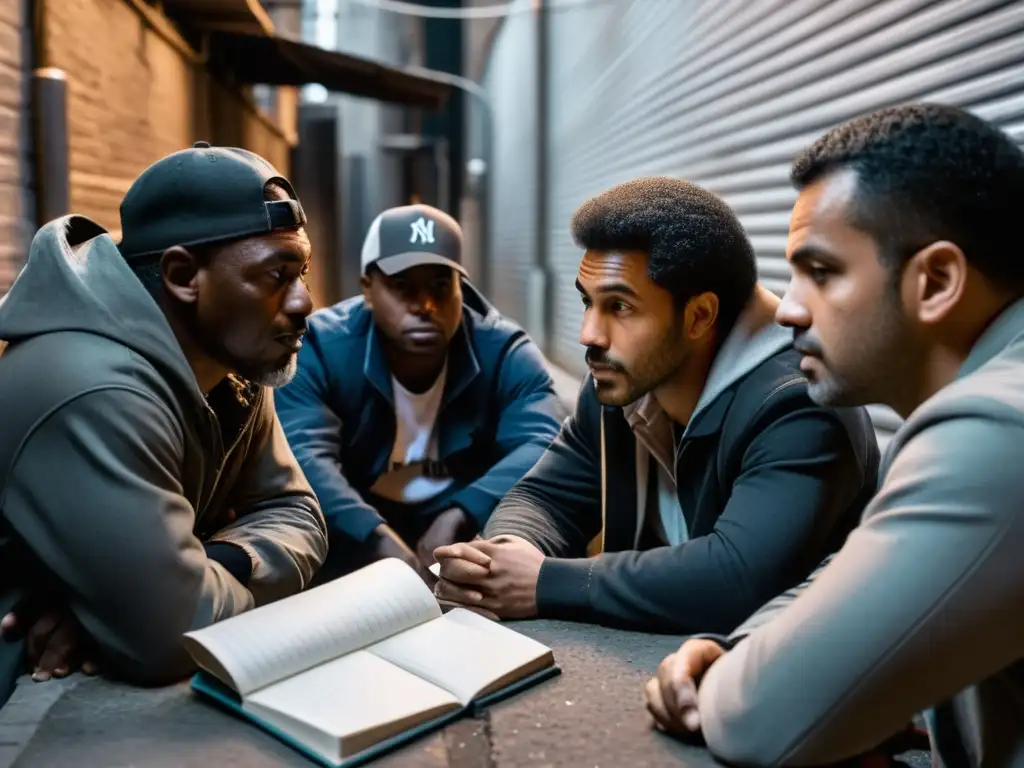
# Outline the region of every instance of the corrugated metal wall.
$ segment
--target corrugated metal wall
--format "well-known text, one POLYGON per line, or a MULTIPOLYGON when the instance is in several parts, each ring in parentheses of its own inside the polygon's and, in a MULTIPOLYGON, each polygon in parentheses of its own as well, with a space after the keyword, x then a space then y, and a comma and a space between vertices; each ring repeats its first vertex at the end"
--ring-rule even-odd
POLYGON ((536 328, 529 328, 531 277, 535 251, 536 203, 536 70, 537 54, 534 16, 530 13, 518 12, 507 17, 498 35, 484 78, 484 84, 492 100, 494 135, 491 198, 491 240, 490 295, 498 308, 527 326, 528 331, 535 332, 536 328))
MULTIPOLYGON (((580 254, 570 241, 567 226, 573 210, 589 196, 639 175, 666 174, 685 178, 720 193, 739 214, 757 250, 762 281, 775 292, 783 291, 789 276, 784 254, 790 209, 796 196, 787 179, 791 158, 831 126, 864 112, 895 103, 928 99, 963 106, 999 124, 1020 141, 1024 141, 1024 2, 985 0, 620 0, 552 10, 551 67, 551 173, 550 250, 557 273, 558 298, 552 319, 554 360, 575 374, 585 372, 577 338, 582 309, 573 284, 580 254)), ((882 443, 899 422, 891 411, 873 408, 882 443)), ((529 54, 499 50, 495 60, 511 70, 529 54)), ((499 214, 495 224, 497 240, 509 237, 499 214)), ((518 183, 498 169, 496 186, 518 183)))

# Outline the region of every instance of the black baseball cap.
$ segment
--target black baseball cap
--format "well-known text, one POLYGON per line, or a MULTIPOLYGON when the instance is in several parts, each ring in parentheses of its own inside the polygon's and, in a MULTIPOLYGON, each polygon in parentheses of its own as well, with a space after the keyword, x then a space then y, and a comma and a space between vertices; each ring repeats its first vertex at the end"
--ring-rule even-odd
POLYGON ((368 266, 375 265, 387 276, 421 265, 436 264, 449 266, 466 276, 462 263, 462 230, 458 223, 448 214, 432 206, 421 204, 390 208, 378 215, 371 225, 363 245, 361 257, 362 274, 366 274, 368 266))
POLYGON ((214 147, 200 140, 191 148, 172 153, 149 166, 131 185, 120 206, 122 237, 118 248, 128 261, 161 254, 170 247, 196 245, 252 236, 305 225, 306 217, 290 183, 265 159, 247 150, 230 147, 214 147), (288 200, 268 201, 264 199, 264 187, 273 180, 290 195, 288 200))

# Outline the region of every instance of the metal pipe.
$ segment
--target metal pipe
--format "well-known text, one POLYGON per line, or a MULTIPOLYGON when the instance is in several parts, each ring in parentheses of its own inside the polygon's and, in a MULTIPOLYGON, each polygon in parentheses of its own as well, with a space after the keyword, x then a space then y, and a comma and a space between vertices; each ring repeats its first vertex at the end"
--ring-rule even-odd
POLYGON ((553 327, 557 288, 550 262, 549 235, 549 69, 549 45, 550 37, 549 0, 535 0, 536 14, 536 106, 535 115, 536 157, 536 226, 534 264, 543 281, 544 290, 541 309, 544 338, 538 340, 547 355, 552 357, 555 335, 553 327))
POLYGON ((65 71, 52 67, 34 69, 32 76, 32 116, 36 163, 37 223, 41 225, 70 212, 69 151, 67 108, 67 77, 65 71))

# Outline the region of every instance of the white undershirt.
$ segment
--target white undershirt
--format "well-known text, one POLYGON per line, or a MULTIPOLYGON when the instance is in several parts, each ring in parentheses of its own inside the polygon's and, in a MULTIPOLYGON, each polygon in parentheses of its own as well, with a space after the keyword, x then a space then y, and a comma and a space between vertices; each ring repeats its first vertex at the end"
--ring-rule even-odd
POLYGON ((392 376, 392 385, 396 423, 396 435, 387 470, 378 479, 371 489, 373 493, 396 502, 411 504, 420 503, 437 496, 451 484, 452 480, 439 462, 436 424, 443 394, 446 371, 444 367, 432 387, 422 393, 413 393, 405 388, 392 376))

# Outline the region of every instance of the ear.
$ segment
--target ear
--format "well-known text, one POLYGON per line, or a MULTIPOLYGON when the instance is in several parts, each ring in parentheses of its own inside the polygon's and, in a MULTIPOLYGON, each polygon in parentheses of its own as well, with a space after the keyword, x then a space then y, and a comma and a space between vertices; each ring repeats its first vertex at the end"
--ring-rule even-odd
POLYGON ((967 258, 959 247, 949 241, 938 241, 917 252, 906 264, 901 282, 901 291, 905 305, 911 314, 924 324, 932 325, 942 321, 955 309, 965 292, 968 276, 967 258))
POLYGON ((163 253, 160 260, 160 268, 165 291, 179 302, 187 304, 191 304, 197 302, 201 279, 199 262, 193 254, 181 246, 174 246, 163 253))
POLYGON ((687 303, 684 315, 684 326, 688 340, 695 341, 703 338, 713 331, 719 310, 719 301, 717 295, 711 292, 704 292, 690 299, 687 303))
POLYGON ((372 280, 371 275, 363 274, 360 279, 361 292, 367 309, 372 310, 373 306, 371 291, 372 280))

